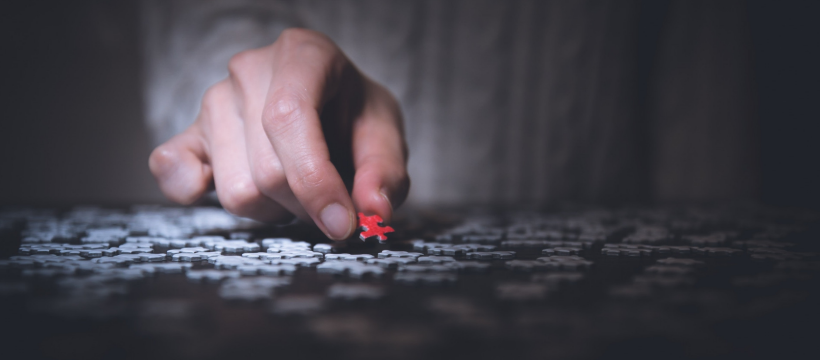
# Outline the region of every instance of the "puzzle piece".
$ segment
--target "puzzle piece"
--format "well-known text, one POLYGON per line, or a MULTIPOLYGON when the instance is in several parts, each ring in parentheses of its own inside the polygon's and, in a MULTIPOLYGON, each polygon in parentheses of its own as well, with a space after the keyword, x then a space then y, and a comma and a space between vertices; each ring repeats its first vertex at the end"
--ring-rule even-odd
POLYGON ((502 260, 512 259, 516 256, 514 251, 491 251, 489 252, 479 251, 476 252, 470 252, 466 254, 468 259, 479 260, 493 260, 504 259, 502 260))
POLYGON ((366 284, 350 284, 338 283, 332 285, 328 290, 328 297, 332 299, 338 299, 350 301, 355 300, 376 300, 385 296, 385 291, 382 287, 366 284))
POLYGON ((358 237, 363 241, 370 237, 378 236, 379 241, 386 241, 387 239, 386 233, 394 232, 393 228, 389 226, 381 226, 383 219, 378 215, 366 216, 362 213, 358 213, 359 223, 359 227, 363 230, 358 237))
POLYGON ((543 262, 548 270, 566 270, 570 271, 585 270, 589 268, 593 263, 578 256, 552 256, 548 257, 540 257, 535 260, 538 261, 543 262))
POLYGON ((565 283, 575 283, 583 279, 584 275, 581 273, 535 273, 531 278, 531 282, 541 283, 545 283, 549 285, 555 285, 565 283))
POLYGON ((290 284, 290 278, 237 278, 229 279, 223 283, 219 290, 219 295, 224 299, 229 300, 254 301, 271 299, 275 289, 286 286, 290 284))
POLYGON ((378 254, 378 258, 411 258, 415 260, 424 254, 418 253, 402 251, 398 251, 384 250, 378 254))
POLYGON ((320 263, 321 260, 314 258, 293 258, 289 259, 270 259, 265 262, 274 265, 284 265, 304 267, 312 267, 320 263))
POLYGON ((418 263, 421 264, 441 264, 450 262, 454 262, 456 261, 453 257, 443 256, 422 256, 417 258, 418 263))
POLYGON ((512 270, 517 271, 530 272, 535 271, 546 270, 547 266, 544 262, 533 260, 512 260, 505 263, 505 267, 512 270))
POLYGON ((403 272, 424 273, 433 272, 455 272, 459 270, 458 262, 452 262, 437 264, 411 264, 401 265, 398 267, 398 271, 403 272))
POLYGON ((303 258, 315 258, 320 259, 324 258, 324 254, 319 252, 315 252, 308 250, 285 250, 278 252, 270 252, 272 249, 268 249, 269 252, 262 255, 258 258, 271 260, 274 259, 280 259, 303 258))
POLYGON ((543 300, 546 296, 549 289, 546 285, 534 283, 504 283, 496 286, 496 295, 500 300, 515 301, 532 301, 543 300))
POLYGON ((240 277, 240 273, 237 271, 223 271, 210 269, 208 270, 199 270, 189 271, 185 274, 189 281, 198 282, 202 282, 202 281, 215 283, 227 279, 235 279, 240 277))
POLYGON ((331 254, 325 255, 325 259, 328 260, 354 261, 362 261, 372 259, 374 255, 364 254, 350 254, 342 253, 340 254, 331 254))
POLYGON ((397 273, 394 277, 396 283, 408 285, 429 285, 433 286, 440 285, 447 285, 455 283, 457 280, 457 275, 448 273, 442 273, 438 272, 434 273, 412 272, 405 272, 401 273, 397 273))
POLYGON ((479 273, 486 272, 490 270, 490 264, 473 261, 457 261, 449 264, 457 269, 462 272, 468 272, 479 273))
POLYGON ((316 266, 317 272, 322 273, 327 273, 337 275, 342 275, 346 274, 355 278, 361 278, 368 274, 374 277, 379 277, 384 274, 384 270, 377 265, 366 265, 357 261, 327 261, 316 266))
POLYGON ((377 265, 389 269, 396 269, 400 265, 404 265, 415 262, 416 260, 412 258, 378 258, 374 259, 365 260, 365 263, 371 265, 377 265))
POLYGON ((323 310, 325 306, 324 298, 319 296, 309 295, 287 295, 278 299, 277 299, 270 309, 274 314, 281 315, 308 315, 323 310))

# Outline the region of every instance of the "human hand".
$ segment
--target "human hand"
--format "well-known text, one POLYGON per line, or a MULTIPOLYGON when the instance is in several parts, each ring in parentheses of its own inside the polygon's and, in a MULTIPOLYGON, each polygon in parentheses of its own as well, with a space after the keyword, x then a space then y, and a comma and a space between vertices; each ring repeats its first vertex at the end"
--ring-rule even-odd
POLYGON ((329 38, 317 32, 301 29, 287 29, 272 45, 239 53, 230 60, 228 78, 211 87, 203 98, 200 112, 194 124, 154 150, 149 159, 149 166, 163 192, 170 200, 189 205, 214 186, 221 204, 232 214, 262 221, 284 221, 294 215, 306 221, 312 221, 330 238, 340 240, 349 237, 356 228, 356 211, 379 215, 389 223, 394 208, 403 202, 410 188, 406 168, 407 153, 399 104, 388 90, 364 76, 329 38))

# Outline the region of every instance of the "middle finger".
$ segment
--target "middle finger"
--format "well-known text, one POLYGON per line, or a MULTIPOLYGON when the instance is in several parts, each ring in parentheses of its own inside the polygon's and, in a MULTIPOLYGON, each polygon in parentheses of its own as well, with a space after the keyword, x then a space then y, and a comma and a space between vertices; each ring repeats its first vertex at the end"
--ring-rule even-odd
POLYGON ((203 110, 211 129, 211 141, 214 178, 217 194, 222 205, 230 212, 240 216, 247 217, 262 221, 281 221, 290 216, 287 210, 273 200, 268 198, 261 193, 253 181, 245 148, 245 136, 242 128, 243 124, 237 113, 230 83, 223 81, 212 87, 203 99, 203 108, 208 107, 207 111, 203 110))
POLYGON ((238 110, 243 121, 247 155, 249 168, 255 185, 264 195, 274 200, 296 216, 305 221, 312 222, 312 220, 293 193, 288 184, 281 161, 275 152, 262 126, 261 117, 265 97, 269 83, 270 72, 269 68, 271 59, 264 48, 243 52, 231 60, 231 80, 236 93, 240 95, 238 101, 242 103, 238 110))

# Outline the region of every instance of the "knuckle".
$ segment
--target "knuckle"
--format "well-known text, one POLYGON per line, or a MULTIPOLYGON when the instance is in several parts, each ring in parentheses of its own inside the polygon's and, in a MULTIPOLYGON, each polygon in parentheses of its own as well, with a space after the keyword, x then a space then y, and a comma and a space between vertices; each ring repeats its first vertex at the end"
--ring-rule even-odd
POLYGON ((227 186, 220 192, 218 188, 220 204, 229 212, 239 216, 248 216, 252 210, 255 203, 261 199, 261 195, 253 183, 250 179, 235 179, 227 184, 227 186))
POLYGON ((288 28, 283 30, 279 37, 276 41, 288 46, 299 45, 303 43, 313 41, 319 39, 325 39, 324 35, 318 32, 302 28, 288 28))
POLYGON ((299 161, 295 167, 297 179, 296 179, 294 192, 303 193, 309 192, 319 187, 323 184, 325 177, 320 164, 312 161, 299 161))
POLYGON ((311 30, 299 28, 290 28, 283 31, 275 44, 278 48, 285 52, 298 53, 303 55, 316 54, 325 54, 329 52, 335 52, 337 48, 332 40, 322 33, 311 30))
POLYGON ((229 86, 226 82, 222 81, 208 88, 203 96, 201 104, 201 108, 200 112, 206 114, 210 114, 214 112, 215 108, 225 103, 230 98, 230 90, 229 86))
POLYGON ((228 70, 231 77, 236 78, 242 78, 247 72, 252 70, 259 61, 259 55, 258 50, 252 50, 242 51, 234 55, 229 59, 228 66, 228 70))
POLYGON ((272 101, 265 105, 262 118, 264 126, 275 135, 279 135, 284 132, 293 127, 305 117, 302 109, 304 102, 299 96, 290 92, 286 92, 283 94, 278 94, 274 96, 272 101))
POLYGON ((287 182, 282 165, 277 161, 266 160, 264 161, 259 161, 254 167, 254 179, 261 192, 270 194, 281 190, 283 186, 286 186, 287 182))
POLYGON ((154 175, 158 177, 163 177, 167 170, 176 164, 179 156, 176 150, 171 146, 167 144, 162 144, 153 150, 149 157, 149 168, 154 175))
POLYGON ((282 31, 277 41, 277 42, 288 43, 292 42, 299 41, 309 36, 309 32, 307 29, 299 28, 288 28, 282 31))

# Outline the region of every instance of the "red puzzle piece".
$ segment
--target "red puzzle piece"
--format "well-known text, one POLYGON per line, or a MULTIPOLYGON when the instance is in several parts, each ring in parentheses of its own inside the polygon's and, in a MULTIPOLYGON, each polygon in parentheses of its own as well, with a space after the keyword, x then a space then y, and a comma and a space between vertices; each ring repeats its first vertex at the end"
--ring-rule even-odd
POLYGON ((381 226, 383 219, 378 215, 366 216, 362 213, 358 213, 359 225, 363 230, 359 236, 362 241, 370 237, 377 236, 381 242, 388 240, 384 233, 394 232, 393 228, 389 226, 381 226))

